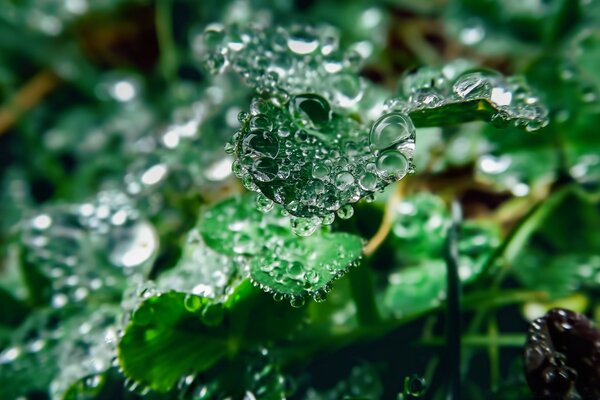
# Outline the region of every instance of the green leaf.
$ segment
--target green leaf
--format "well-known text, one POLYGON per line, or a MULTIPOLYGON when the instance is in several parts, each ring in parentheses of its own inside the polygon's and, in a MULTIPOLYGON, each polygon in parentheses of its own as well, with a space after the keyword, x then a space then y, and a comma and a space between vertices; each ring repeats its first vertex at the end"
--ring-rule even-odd
MULTIPOLYGON (((396 206, 394 224, 388 240, 395 250, 398 265, 402 266, 388 276, 388 285, 384 293, 383 301, 386 309, 399 319, 411 318, 438 307, 446 297, 446 265, 443 245, 451 222, 450 215, 441 199, 432 195, 422 194, 417 196, 406 198, 396 206)), ((474 221, 464 221, 459 228, 458 251, 458 273, 462 284, 468 284, 476 280, 482 272, 489 253, 499 245, 499 231, 496 226, 474 221)))
POLYGON ((194 295, 176 292, 166 292, 147 299, 134 311, 125 332, 118 345, 118 357, 125 375, 144 386, 160 391, 166 391, 173 387, 182 376, 206 370, 228 354, 235 351, 235 344, 228 331, 220 322, 224 317, 222 306, 211 303, 208 299, 194 295))
POLYGON ((362 246, 362 241, 359 237, 345 233, 321 233, 300 240, 293 238, 267 254, 250 260, 250 271, 251 277, 264 291, 276 293, 294 298, 308 294, 317 300, 324 300, 324 294, 328 292, 333 281, 346 273, 349 268, 354 265, 361 256, 362 246))
POLYGON ((320 300, 330 288, 332 281, 345 273, 350 266, 355 264, 362 254, 362 238, 350 234, 320 231, 308 237, 300 237, 293 234, 289 227, 290 220, 276 210, 264 214, 258 211, 251 200, 251 196, 228 199, 212 207, 204 213, 199 226, 200 232, 206 243, 218 251, 229 256, 244 255, 249 257, 250 277, 259 287, 267 292, 274 293, 280 298, 289 297, 295 305, 303 304, 305 294, 320 300))
POLYGON ((564 297, 576 290, 597 286, 600 275, 600 259, 597 255, 597 250, 600 246, 600 217, 598 211, 598 204, 580 193, 575 189, 564 192, 538 222, 531 234, 511 258, 514 276, 526 287, 545 290, 554 298, 564 297))
POLYGON ((312 93, 303 93, 292 97, 289 102, 280 107, 256 98, 251 107, 251 114, 243 114, 242 130, 234 136, 234 150, 237 158, 233 166, 234 172, 249 190, 261 193, 269 199, 283 206, 291 215, 309 218, 317 217, 316 221, 331 219, 336 211, 341 218, 347 218, 344 208, 402 178, 412 171, 412 150, 414 146, 415 129, 411 120, 404 112, 383 113, 374 123, 361 123, 347 116, 331 111, 330 103, 322 96, 312 93))
POLYGON ((291 309, 287 304, 274 302, 269 296, 255 288, 247 280, 238 284, 223 303, 192 294, 172 291, 151 295, 135 308, 118 346, 118 358, 125 375, 141 386, 164 392, 171 389, 184 377, 202 372, 210 372, 219 362, 234 359, 242 349, 283 339, 293 331, 301 320, 304 311, 291 309))
POLYGON ((467 64, 457 61, 442 68, 424 67, 404 77, 400 92, 400 97, 389 100, 392 109, 408 113, 417 127, 445 126, 477 120, 482 120, 504 127, 512 123, 516 126, 522 126, 529 131, 538 130, 548 124, 547 111, 545 107, 534 94, 522 77, 505 77, 493 70, 475 69, 467 64))
POLYGON ((61 398, 74 382, 86 376, 93 376, 103 373, 110 368, 112 359, 115 355, 114 344, 117 338, 116 323, 120 311, 115 306, 104 305, 91 309, 66 307, 60 310, 48 309, 35 311, 13 334, 10 345, 0 353, 0 398, 15 398, 36 391, 48 392, 55 398, 61 398))

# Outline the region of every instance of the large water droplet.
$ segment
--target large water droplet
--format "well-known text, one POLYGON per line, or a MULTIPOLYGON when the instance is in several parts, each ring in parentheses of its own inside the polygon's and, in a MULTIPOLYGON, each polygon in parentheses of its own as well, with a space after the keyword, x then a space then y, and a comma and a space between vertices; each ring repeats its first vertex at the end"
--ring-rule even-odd
POLYGON ((326 99, 316 94, 307 93, 295 96, 290 101, 290 112, 292 116, 299 124, 314 127, 321 127, 327 124, 331 119, 332 115, 330 106, 326 99))
POLYGON ((415 134, 415 128, 413 123, 409 116, 402 113, 394 112, 385 115, 378 119, 373 125, 370 132, 370 143, 371 149, 377 153, 384 150, 395 147, 413 139, 415 134))
POLYGON ((309 54, 313 52, 317 49, 319 45, 319 41, 317 36, 308 29, 302 27, 298 27, 293 29, 289 33, 287 40, 287 45, 290 50, 295 53, 300 55, 304 55, 309 54))
POLYGON ((387 150, 382 152, 378 158, 376 164, 378 173, 383 180, 398 180, 404 177, 409 170, 410 164, 404 154, 396 150, 387 150))

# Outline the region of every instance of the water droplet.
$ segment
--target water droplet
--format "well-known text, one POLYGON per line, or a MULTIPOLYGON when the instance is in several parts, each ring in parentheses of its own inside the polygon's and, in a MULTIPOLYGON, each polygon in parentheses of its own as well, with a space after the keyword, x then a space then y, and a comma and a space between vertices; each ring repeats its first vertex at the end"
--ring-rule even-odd
POLYGON ((427 387, 426 382, 424 378, 417 375, 413 375, 411 376, 405 377, 404 382, 404 395, 408 395, 416 397, 420 397, 424 395, 427 387))
POLYGON ((481 73, 475 72, 473 73, 467 73, 459 77, 454 84, 452 88, 453 92, 459 97, 467 100, 471 99, 488 98, 491 92, 491 81, 481 73))
POLYGON ((242 142, 242 151, 246 154, 253 154, 259 156, 271 158, 275 158, 279 152, 279 141, 276 136, 265 131, 257 130, 259 131, 254 131, 246 136, 242 142))
POLYGON ((331 120, 332 115, 330 106, 326 99, 316 94, 307 93, 295 96, 290 101, 290 112, 295 121, 301 125, 306 125, 317 128, 325 126, 331 120))
POLYGON ((318 48, 319 44, 318 38, 309 28, 305 27, 296 27, 290 31, 287 40, 287 47, 293 52, 300 55, 304 55, 309 54, 313 52, 318 48))
POLYGON ((372 191, 376 190, 378 181, 377 177, 374 173, 366 172, 360 176, 359 181, 359 185, 363 190, 368 191, 372 191))
POLYGON ((398 180, 404 177, 409 170, 410 164, 404 154, 396 150, 387 150, 382 152, 378 158, 376 164, 378 173, 382 179, 390 181, 398 180))
POLYGON ((302 296, 292 296, 290 299, 290 305, 295 308, 300 308, 304 306, 306 301, 305 302, 305 298, 302 296))
MULTIPOLYGON (((278 164, 275 160, 268 158, 262 158, 255 161, 252 167, 255 175, 256 179, 262 182, 270 182, 278 177, 279 168, 278 164)), ((253 185, 249 190, 257 190, 253 185)))
POLYGON ((215 304, 210 304, 205 307, 202 311, 201 318, 204 324, 208 326, 218 326, 222 321, 224 317, 224 307, 220 302, 215 304))
POLYGON ((308 218, 296 217, 291 219, 291 226, 292 230, 296 235, 301 236, 309 236, 313 234, 321 225, 321 221, 319 217, 315 216, 308 218))
POLYGON ((340 219, 348 219, 352 217, 354 213, 354 209, 353 208, 350 204, 347 204, 343 206, 338 210, 337 209, 337 214, 340 219))
POLYGON ((353 74, 341 73, 343 74, 336 74, 331 77, 330 82, 334 101, 339 107, 348 108, 355 106, 361 99, 364 93, 362 81, 359 77, 353 74))
POLYGON ((348 172, 342 172, 338 174, 337 174, 335 178, 335 184, 337 188, 341 191, 345 191, 349 189, 354 184, 355 180, 353 175, 348 172))
POLYGON ((258 194, 256 198, 256 206, 258 210, 265 213, 270 211, 273 207, 274 206, 274 202, 270 199, 269 199, 262 194, 258 194))
POLYGON ((376 121, 372 126, 370 133, 370 145, 372 150, 377 153, 384 150, 395 147, 409 141, 414 140, 415 132, 415 128, 409 116, 405 114, 394 112, 383 116, 376 121))
POLYGON ((286 272, 292 277, 296 279, 303 278, 304 276, 304 267, 302 263, 297 261, 294 261, 289 263, 286 269, 286 272))
POLYGON ((326 166, 322 164, 315 164, 312 170, 312 174, 313 178, 317 179, 321 179, 327 177, 329 174, 329 168, 326 166))
POLYGON ((334 222, 335 218, 335 214, 333 213, 327 213, 329 214, 325 214, 322 218, 322 224, 325 225, 330 225, 334 222))
POLYGON ((201 298, 195 295, 186 295, 184 299, 184 306, 188 311, 193 312, 198 311, 202 305, 202 301, 201 298))

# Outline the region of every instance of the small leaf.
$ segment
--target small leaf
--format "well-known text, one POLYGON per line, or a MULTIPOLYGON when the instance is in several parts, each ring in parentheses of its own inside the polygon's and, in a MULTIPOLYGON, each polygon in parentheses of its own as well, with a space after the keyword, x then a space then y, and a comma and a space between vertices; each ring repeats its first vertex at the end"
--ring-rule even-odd
POLYGON ((250 275, 254 283, 265 291, 290 298, 296 302, 304 302, 303 297, 309 295, 319 299, 328 291, 333 280, 344 274, 350 266, 356 263, 362 253, 362 241, 360 237, 345 233, 332 233, 321 231, 307 237, 300 237, 293 234, 289 227, 290 221, 276 210, 264 215, 256 209, 250 195, 226 200, 214 206, 204 213, 199 226, 200 232, 207 244, 222 253, 231 256, 244 255, 249 257, 250 275))
POLYGON ((299 244, 297 239, 285 242, 270 253, 250 260, 250 273, 253 280, 264 290, 294 297, 307 294, 319 300, 328 292, 333 281, 343 275, 360 257, 363 243, 359 237, 344 233, 326 233, 313 235, 303 239, 299 244))
POLYGON ((548 112, 545 107, 533 93, 522 77, 504 77, 496 71, 468 68, 460 63, 456 62, 439 69, 425 67, 405 77, 401 97, 388 100, 391 109, 408 113, 417 127, 438 126, 445 126, 477 120, 483 120, 502 127, 512 123, 516 126, 524 126, 526 130, 533 131, 542 128, 548 124, 548 112))

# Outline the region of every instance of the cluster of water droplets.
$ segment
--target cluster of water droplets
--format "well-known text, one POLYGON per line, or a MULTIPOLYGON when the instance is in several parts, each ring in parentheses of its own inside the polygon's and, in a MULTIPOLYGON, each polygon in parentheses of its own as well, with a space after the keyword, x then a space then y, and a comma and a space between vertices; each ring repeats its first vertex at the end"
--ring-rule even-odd
MULTIPOLYGON (((355 248, 350 248, 346 245, 327 238, 314 236, 308 239, 300 245, 296 245, 292 242, 284 242, 280 245, 272 248, 272 252, 255 258, 250 261, 250 273, 254 284, 267 293, 272 293, 276 302, 287 298, 293 307, 300 307, 304 305, 307 297, 311 297, 316 302, 324 301, 334 281, 342 276, 351 268, 357 266, 360 261, 360 255, 355 248), (330 257, 319 257, 319 252, 322 252, 321 246, 330 246, 334 248, 334 254, 330 257)), ((360 240, 358 248, 360 250, 360 240)))
POLYGON ((334 113, 329 102, 317 94, 306 93, 293 96, 284 106, 278 106, 261 99, 254 99, 250 113, 240 113, 242 128, 234 136, 230 151, 237 155, 232 169, 248 189, 260 193, 268 199, 282 205, 291 215, 305 218, 295 223, 297 233, 309 234, 321 224, 331 224, 336 215, 343 219, 350 218, 353 212, 350 204, 383 189, 390 183, 402 178, 411 171, 415 136, 415 129, 409 116, 399 112, 385 114, 371 125, 370 129, 354 120, 334 113))
POLYGON ((95 309, 73 315, 63 315, 55 310, 48 310, 34 314, 14 333, 12 343, 0 353, 0 366, 4 378, 14 379, 13 384, 43 390, 49 385, 51 398, 55 400, 61 399, 70 386, 78 380, 87 377, 85 384, 90 392, 101 384, 101 374, 114 365, 116 357, 117 322, 120 309, 108 306, 102 306, 95 309), (56 318, 61 318, 62 324, 56 325, 56 318), (40 365, 44 366, 43 372, 35 368, 40 365), (23 374, 23 370, 32 372, 23 374), (21 383, 20 379, 28 379, 21 383))
POLYGON ((43 274, 52 279, 53 294, 53 306, 61 307, 72 301, 82 301, 91 295, 98 296, 116 296, 124 286, 126 277, 135 274, 143 274, 148 271, 158 250, 158 239, 154 227, 141 217, 129 198, 123 192, 107 190, 101 192, 89 202, 49 206, 21 222, 21 229, 26 261, 39 268, 43 274))
POLYGON ((365 83, 356 73, 362 60, 361 55, 354 51, 342 52, 339 47, 339 34, 335 28, 328 26, 294 25, 287 27, 267 27, 253 24, 248 26, 211 24, 205 30, 202 43, 197 50, 203 55, 205 65, 213 73, 221 73, 227 68, 231 68, 241 76, 245 83, 254 88, 260 93, 272 93, 282 104, 288 101, 290 95, 309 91, 319 93, 332 92, 331 101, 344 108, 353 106, 361 100, 365 83))
POLYGON ((459 106, 463 103, 473 103, 474 109, 469 112, 473 114, 485 110, 491 114, 491 122, 498 126, 506 126, 512 122, 516 126, 524 126, 526 130, 533 131, 543 128, 548 124, 548 110, 533 93, 522 77, 505 77, 496 72, 488 70, 477 70, 470 68, 466 62, 457 61, 442 68, 426 67, 418 70, 405 76, 399 89, 399 97, 389 99, 386 105, 388 109, 410 113, 415 119, 420 114, 427 115, 427 110, 434 109, 449 110, 440 115, 440 119, 431 120, 435 123, 442 123, 444 118, 453 118, 450 112, 453 106, 459 106), (489 104, 487 108, 482 102, 489 104))
POLYGON ((73 326, 73 332, 64 331, 70 336, 66 340, 62 340, 58 349, 57 360, 59 367, 59 372, 50 385, 50 390, 52 398, 57 400, 62 398, 71 385, 79 380, 83 379, 82 385, 88 393, 96 393, 101 389, 104 378, 103 374, 110 368, 117 364, 117 346, 120 309, 105 306, 98 309, 89 314, 82 317, 78 324, 73 326))
POLYGON ((247 89, 236 87, 234 80, 227 76, 217 78, 198 95, 195 90, 183 86, 182 91, 192 90, 193 93, 184 96, 187 104, 175 108, 167 125, 157 130, 154 135, 149 135, 138 140, 135 146, 138 152, 137 158, 129 167, 124 177, 125 190, 132 196, 145 203, 150 211, 158 212, 164 202, 160 192, 168 187, 178 192, 185 193, 203 188, 218 186, 231 177, 232 156, 224 152, 223 148, 230 136, 230 130, 239 129, 240 125, 236 115, 241 111, 239 104, 246 100, 247 89))
POLYGON ((277 365, 275 357, 267 347, 250 348, 239 355, 243 368, 240 373, 236 387, 225 387, 217 380, 208 380, 200 375, 189 375, 181 378, 177 384, 177 388, 182 400, 209 400, 227 395, 245 400, 257 400, 265 398, 286 398, 287 387, 286 382, 277 365))
POLYGON ((274 210, 267 214, 263 214, 255 208, 254 203, 249 196, 228 200, 204 212, 198 229, 205 243, 215 251, 228 256, 235 262, 242 276, 250 276, 253 283, 264 291, 273 294, 275 300, 287 299, 295 308, 304 305, 307 297, 312 297, 316 302, 323 301, 333 281, 344 274, 348 269, 359 262, 362 246, 362 240, 355 236, 339 233, 325 233, 308 237, 299 237, 290 232, 290 218, 283 215, 282 210, 274 210))
POLYGON ((157 280, 157 286, 162 290, 171 290, 189 293, 196 296, 200 296, 217 300, 223 300, 228 293, 229 288, 233 286, 232 281, 243 268, 245 263, 242 259, 221 254, 213 250, 205 244, 198 230, 193 228, 187 236, 183 249, 183 253, 176 266, 160 275, 157 280))

